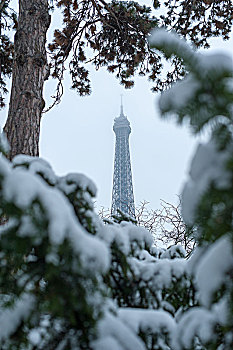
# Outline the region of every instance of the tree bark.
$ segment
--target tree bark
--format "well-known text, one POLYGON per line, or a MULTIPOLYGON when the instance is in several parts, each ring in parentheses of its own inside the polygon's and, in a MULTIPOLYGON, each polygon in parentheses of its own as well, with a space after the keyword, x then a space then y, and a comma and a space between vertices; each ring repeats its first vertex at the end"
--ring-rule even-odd
POLYGON ((12 78, 12 84, 8 118, 4 128, 7 137, 11 147, 9 158, 11 159, 16 155, 21 153, 33 156, 39 156, 39 146, 40 124, 42 112, 44 107, 43 92, 43 85, 49 73, 45 46, 46 42, 46 34, 50 24, 50 19, 48 7, 48 0, 19 0, 19 11, 18 26, 14 41, 14 51, 15 49, 12 78))

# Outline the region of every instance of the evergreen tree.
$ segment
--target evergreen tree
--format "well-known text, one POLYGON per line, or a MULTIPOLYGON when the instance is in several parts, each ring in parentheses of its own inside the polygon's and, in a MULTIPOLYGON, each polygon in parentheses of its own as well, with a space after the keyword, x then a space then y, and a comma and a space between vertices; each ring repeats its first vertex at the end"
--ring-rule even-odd
POLYGON ((184 189, 182 197, 182 208, 184 220, 190 228, 195 227, 194 231, 198 245, 189 264, 189 269, 198 293, 198 307, 192 308, 183 314, 178 324, 177 341, 183 349, 188 349, 203 346, 207 349, 230 349, 232 345, 233 333, 233 285, 232 281, 233 261, 233 216, 233 153, 232 120, 233 94, 232 83, 233 75, 231 58, 221 54, 203 55, 194 51, 174 34, 169 34, 162 30, 155 32, 151 40, 152 46, 162 51, 166 57, 177 55, 184 62, 190 74, 170 90, 163 93, 160 100, 160 109, 163 117, 172 115, 176 117, 178 123, 188 122, 194 133, 199 133, 205 128, 209 128, 210 140, 205 144, 199 146, 193 160, 190 171, 190 178, 184 189))
MULTIPOLYGON (((131 348, 135 344, 144 350, 146 342, 148 349, 154 349, 148 344, 161 342, 164 350, 171 340, 171 329, 164 329, 167 319, 171 319, 181 307, 179 300, 183 298, 182 308, 187 308, 193 296, 190 287, 190 281, 185 271, 184 251, 177 246, 167 251, 152 248, 152 238, 149 232, 129 222, 113 223, 105 226, 93 211, 92 199, 96 191, 94 184, 84 176, 79 174, 70 174, 64 177, 57 177, 47 162, 37 158, 20 155, 10 162, 2 155, 0 159, 0 195, 2 214, 7 215, 8 220, 1 227, 0 253, 1 251, 0 274, 0 320, 1 324, 0 341, 2 349, 54 349, 59 348, 72 349, 97 349, 108 343, 111 332, 112 341, 118 343, 118 348, 125 349, 131 348), (150 317, 139 333, 141 340, 123 319, 139 308, 143 310, 138 321, 142 323, 146 311, 150 317), (158 323, 158 329, 151 331, 150 319, 158 323), (121 340, 120 328, 128 336, 121 340)), ((7 152, 5 140, 1 138, 2 151, 7 152)))

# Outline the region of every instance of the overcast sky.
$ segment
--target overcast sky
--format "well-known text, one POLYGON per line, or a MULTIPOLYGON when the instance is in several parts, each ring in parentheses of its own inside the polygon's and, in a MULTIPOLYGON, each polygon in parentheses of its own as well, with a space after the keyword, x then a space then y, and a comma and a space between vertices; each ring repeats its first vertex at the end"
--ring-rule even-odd
MULTIPOLYGON (((158 97, 150 91, 152 84, 142 77, 136 79, 135 87, 130 90, 125 90, 114 77, 103 69, 97 72, 91 69, 92 93, 90 97, 80 97, 73 91, 69 89, 69 77, 65 82, 65 92, 61 103, 43 116, 41 131, 40 148, 41 157, 49 161, 57 174, 62 175, 72 172, 84 173, 96 183, 98 189, 97 202, 97 208, 103 206, 109 209, 111 202, 115 139, 115 135, 112 129, 115 117, 119 116, 120 110, 120 95, 123 94, 124 112, 131 124, 130 147, 134 191, 136 205, 145 200, 149 201, 151 207, 155 209, 159 207, 160 198, 174 203, 181 190, 187 174, 190 160, 198 141, 186 128, 177 127, 172 120, 168 121, 161 120, 156 106, 158 97)), ((220 39, 214 41, 212 50, 226 50, 230 55, 233 45, 233 38, 228 42, 224 42, 220 39)), ((44 96, 46 100, 52 94, 53 83, 47 83, 44 96)), ((3 127, 7 110, 0 113, 0 123, 3 127)))

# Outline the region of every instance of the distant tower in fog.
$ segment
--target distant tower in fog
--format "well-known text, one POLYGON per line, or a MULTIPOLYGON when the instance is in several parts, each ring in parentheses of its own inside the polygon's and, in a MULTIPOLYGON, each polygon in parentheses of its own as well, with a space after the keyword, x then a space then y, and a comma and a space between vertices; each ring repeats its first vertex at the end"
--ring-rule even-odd
POLYGON ((131 132, 130 124, 127 118, 123 113, 123 109, 122 98, 121 101, 121 108, 119 117, 115 118, 114 123, 113 129, 116 135, 114 168, 113 183, 112 200, 111 215, 117 215, 117 209, 120 209, 124 213, 129 215, 135 218, 135 210, 133 189, 129 146, 129 136, 131 132))

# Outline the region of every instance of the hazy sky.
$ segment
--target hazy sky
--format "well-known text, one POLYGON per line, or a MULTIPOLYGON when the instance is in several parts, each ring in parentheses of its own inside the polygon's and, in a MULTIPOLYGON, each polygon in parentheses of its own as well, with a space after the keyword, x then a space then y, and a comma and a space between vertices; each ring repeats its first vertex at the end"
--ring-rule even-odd
MULTIPOLYGON (((123 94, 124 110, 131 124, 130 146, 134 191, 136 204, 144 200, 149 201, 152 208, 158 208, 160 199, 176 202, 176 195, 180 193, 188 171, 190 159, 198 142, 186 128, 177 127, 173 120, 167 121, 161 120, 156 107, 158 96, 150 92, 152 84, 142 77, 136 79, 136 86, 130 90, 125 90, 114 77, 103 69, 97 72, 91 67, 92 94, 88 97, 80 97, 73 91, 69 89, 69 76, 65 82, 65 92, 61 103, 43 116, 41 131, 40 148, 41 157, 49 161, 57 174, 62 175, 72 172, 78 172, 83 173, 92 179, 98 187, 97 206, 111 207, 111 199, 114 157, 115 135, 112 129, 114 120, 120 114, 120 95, 123 94)), ((233 46, 233 38, 225 44, 221 39, 214 40, 213 50, 225 48, 229 53, 233 46)), ((44 95, 46 99, 52 94, 53 83, 47 83, 44 95)), ((0 123, 3 127, 6 116, 7 110, 0 113, 0 123)))

